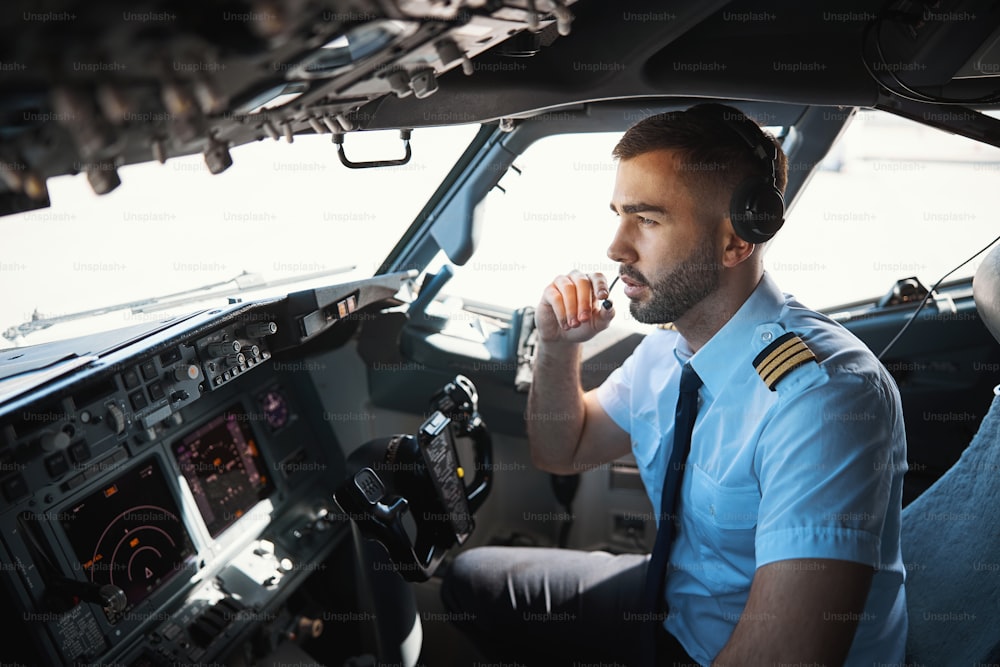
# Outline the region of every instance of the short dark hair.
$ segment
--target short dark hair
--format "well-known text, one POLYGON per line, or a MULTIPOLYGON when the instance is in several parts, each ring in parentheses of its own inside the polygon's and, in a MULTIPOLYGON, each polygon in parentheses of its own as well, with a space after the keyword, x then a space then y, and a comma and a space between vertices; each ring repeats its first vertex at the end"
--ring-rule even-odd
MULTIPOLYGON (((725 203, 728 212, 728 203, 734 189, 743 181, 754 176, 770 177, 764 162, 754 157, 747 142, 731 124, 745 122, 757 124, 736 108, 718 104, 700 104, 683 111, 676 111, 653 115, 641 120, 628 129, 613 150, 613 157, 626 160, 654 150, 669 149, 677 152, 689 186, 711 200, 716 199, 725 203)), ((787 159, 775 137, 761 129, 761 133, 777 147, 777 157, 775 164, 775 187, 783 193, 787 183, 787 159)))

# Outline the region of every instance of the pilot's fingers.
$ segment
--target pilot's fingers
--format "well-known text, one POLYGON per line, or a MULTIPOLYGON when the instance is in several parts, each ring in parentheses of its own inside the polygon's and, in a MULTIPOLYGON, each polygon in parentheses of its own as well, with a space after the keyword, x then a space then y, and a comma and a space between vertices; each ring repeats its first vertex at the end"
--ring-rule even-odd
POLYGON ((541 301, 535 315, 536 325, 545 339, 551 336, 558 337, 558 332, 570 330, 563 293, 556 287, 554 283, 550 283, 543 292, 541 301))
POLYGON ((593 287, 596 299, 604 301, 603 300, 608 298, 610 291, 609 282, 606 276, 600 272, 594 272, 590 277, 593 287))
POLYGON ((569 275, 559 275, 554 278, 550 286, 549 293, 556 292, 552 296, 553 310, 561 327, 566 330, 579 325, 577 312, 579 300, 576 284, 569 275), (561 308, 556 308, 554 304, 557 300, 561 308))
POLYGON ((605 309, 595 300, 591 279, 585 275, 580 283, 582 274, 572 278, 568 275, 557 276, 544 290, 538 307, 535 312, 535 323, 542 340, 547 341, 583 342, 608 327, 615 314, 614 310, 605 309), (586 320, 580 320, 579 312, 580 308, 589 309, 586 320))
POLYGON ((596 292, 592 280, 590 276, 574 269, 566 276, 570 279, 575 289, 576 303, 576 312, 570 310, 567 303, 567 314, 571 317, 575 316, 578 324, 590 320, 592 314, 595 307, 595 296, 596 292))

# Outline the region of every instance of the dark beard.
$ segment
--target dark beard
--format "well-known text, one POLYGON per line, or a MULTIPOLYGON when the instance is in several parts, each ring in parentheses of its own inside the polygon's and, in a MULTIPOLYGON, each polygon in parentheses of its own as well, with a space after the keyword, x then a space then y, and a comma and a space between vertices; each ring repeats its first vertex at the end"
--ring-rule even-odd
POLYGON ((637 271, 628 266, 623 266, 621 272, 626 276, 650 285, 650 299, 644 302, 634 301, 630 302, 630 313, 637 321, 649 324, 657 324, 674 322, 717 289, 720 281, 721 265, 718 260, 717 244, 714 238, 709 238, 699 246, 676 268, 656 283, 650 283, 637 271))

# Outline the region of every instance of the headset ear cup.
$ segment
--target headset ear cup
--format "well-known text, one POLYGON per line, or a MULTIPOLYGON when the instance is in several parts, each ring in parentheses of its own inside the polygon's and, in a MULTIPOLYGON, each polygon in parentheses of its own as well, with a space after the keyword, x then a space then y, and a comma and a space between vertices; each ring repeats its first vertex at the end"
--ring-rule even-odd
POLYGON ((757 179, 748 179, 740 184, 733 192, 730 208, 730 218, 735 231, 742 239, 752 243, 764 243, 770 240, 783 225, 784 203, 782 195, 770 182, 757 179))

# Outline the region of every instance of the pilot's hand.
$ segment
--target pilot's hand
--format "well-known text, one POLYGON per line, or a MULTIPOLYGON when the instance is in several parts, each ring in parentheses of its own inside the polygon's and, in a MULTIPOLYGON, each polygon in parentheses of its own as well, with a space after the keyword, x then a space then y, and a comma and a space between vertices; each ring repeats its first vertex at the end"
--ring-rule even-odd
POLYGON ((559 275, 545 288, 540 302, 535 311, 535 324, 541 342, 583 343, 608 327, 615 314, 614 309, 603 309, 602 302, 608 295, 608 281, 602 273, 587 274, 574 270, 567 275, 559 275))

